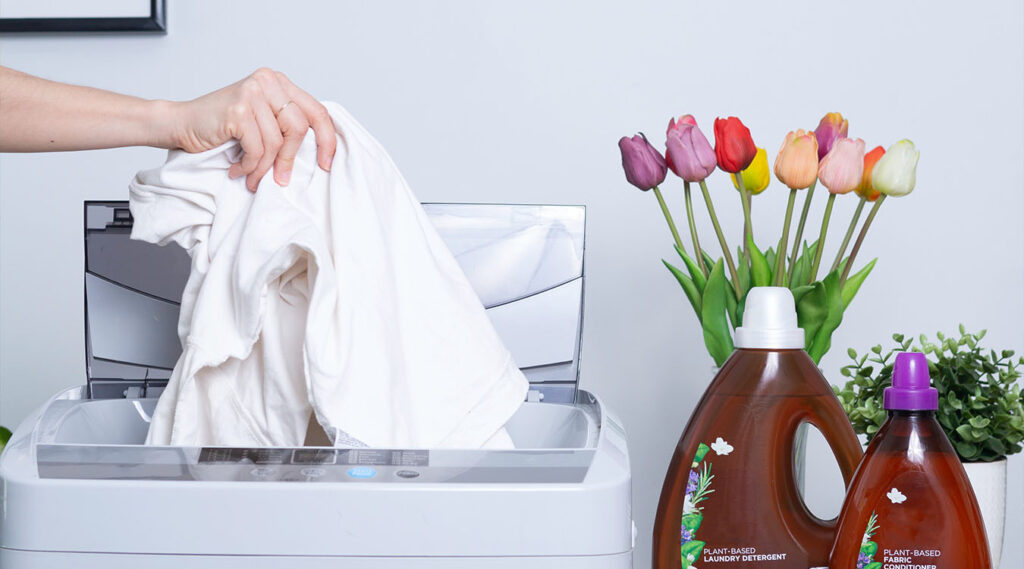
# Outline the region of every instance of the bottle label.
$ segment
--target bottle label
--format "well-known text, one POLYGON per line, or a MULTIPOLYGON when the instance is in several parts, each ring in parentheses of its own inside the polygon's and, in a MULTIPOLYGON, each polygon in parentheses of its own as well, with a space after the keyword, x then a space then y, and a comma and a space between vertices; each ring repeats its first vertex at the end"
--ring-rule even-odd
POLYGON ((706 543, 698 539, 697 535, 704 518, 702 504, 716 491, 711 487, 714 477, 711 456, 729 456, 735 448, 721 437, 717 437, 711 444, 700 443, 693 458, 686 487, 681 521, 680 548, 681 567, 689 568, 698 563, 713 563, 755 558, 768 558, 752 548, 721 548, 714 550, 705 550, 706 543))
POLYGON ((885 538, 886 519, 898 519, 906 516, 898 510, 908 508, 903 505, 909 498, 898 487, 894 486, 883 497, 872 512, 863 536, 855 569, 936 569, 940 566, 943 553, 941 548, 936 544, 924 545, 920 543, 899 543, 885 538))

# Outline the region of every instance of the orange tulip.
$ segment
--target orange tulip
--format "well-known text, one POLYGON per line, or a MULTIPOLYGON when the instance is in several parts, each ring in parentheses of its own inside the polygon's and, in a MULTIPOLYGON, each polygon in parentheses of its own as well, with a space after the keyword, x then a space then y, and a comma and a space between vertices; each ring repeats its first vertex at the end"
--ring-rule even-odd
POLYGON ((809 187, 816 181, 818 172, 818 144, 814 133, 799 129, 788 133, 778 153, 774 166, 774 171, 778 179, 791 189, 805 189, 809 187))
POLYGON ((872 202, 876 201, 880 197, 881 193, 873 188, 871 181, 872 172, 877 162, 885 154, 885 150, 882 146, 878 146, 864 155, 864 168, 861 181, 858 187, 854 190, 856 194, 872 202))

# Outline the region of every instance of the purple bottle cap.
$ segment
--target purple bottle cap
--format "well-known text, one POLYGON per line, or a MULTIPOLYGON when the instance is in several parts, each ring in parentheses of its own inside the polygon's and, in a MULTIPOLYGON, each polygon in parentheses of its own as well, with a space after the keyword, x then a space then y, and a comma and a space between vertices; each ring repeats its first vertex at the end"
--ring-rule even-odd
POLYGON ((938 393, 936 389, 931 387, 927 359, 923 353, 913 352, 903 352, 896 355, 892 377, 892 386, 885 389, 883 397, 883 405, 885 410, 938 410, 938 393))

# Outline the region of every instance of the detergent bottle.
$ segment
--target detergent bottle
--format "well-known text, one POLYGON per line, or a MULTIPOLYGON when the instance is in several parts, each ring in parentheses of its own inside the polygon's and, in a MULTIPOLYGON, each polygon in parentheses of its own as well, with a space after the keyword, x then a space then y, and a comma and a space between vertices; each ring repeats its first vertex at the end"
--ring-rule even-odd
POLYGON ((677 446, 666 476, 655 521, 653 563, 654 569, 673 569, 697 566, 703 569, 804 569, 826 566, 835 535, 835 522, 818 519, 805 506, 797 480, 795 447, 801 426, 808 423, 816 427, 827 440, 839 464, 845 481, 848 485, 862 455, 862 447, 833 391, 805 350, 805 333, 798 327, 794 299, 789 289, 781 287, 754 287, 748 293, 743 323, 735 332, 736 351, 726 361, 699 402, 677 446))
POLYGON ((882 401, 889 417, 872 440, 851 484, 840 516, 837 537, 831 556, 830 569, 936 568, 991 569, 991 563, 984 525, 971 484, 957 455, 935 416, 938 405, 938 393, 930 384, 927 359, 920 353, 899 353, 895 360, 891 386, 885 390, 882 401))

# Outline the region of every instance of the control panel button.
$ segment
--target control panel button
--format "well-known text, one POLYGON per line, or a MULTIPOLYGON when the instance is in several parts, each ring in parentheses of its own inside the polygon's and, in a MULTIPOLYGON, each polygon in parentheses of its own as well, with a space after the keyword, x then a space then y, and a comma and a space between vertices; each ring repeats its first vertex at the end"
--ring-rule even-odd
POLYGON ((400 470, 395 473, 398 477, 407 479, 411 479, 419 477, 420 475, 419 471, 409 470, 400 470))
POLYGON ((347 473, 351 478, 362 479, 369 479, 376 476, 376 470, 370 467, 364 466, 358 466, 349 469, 347 473))

